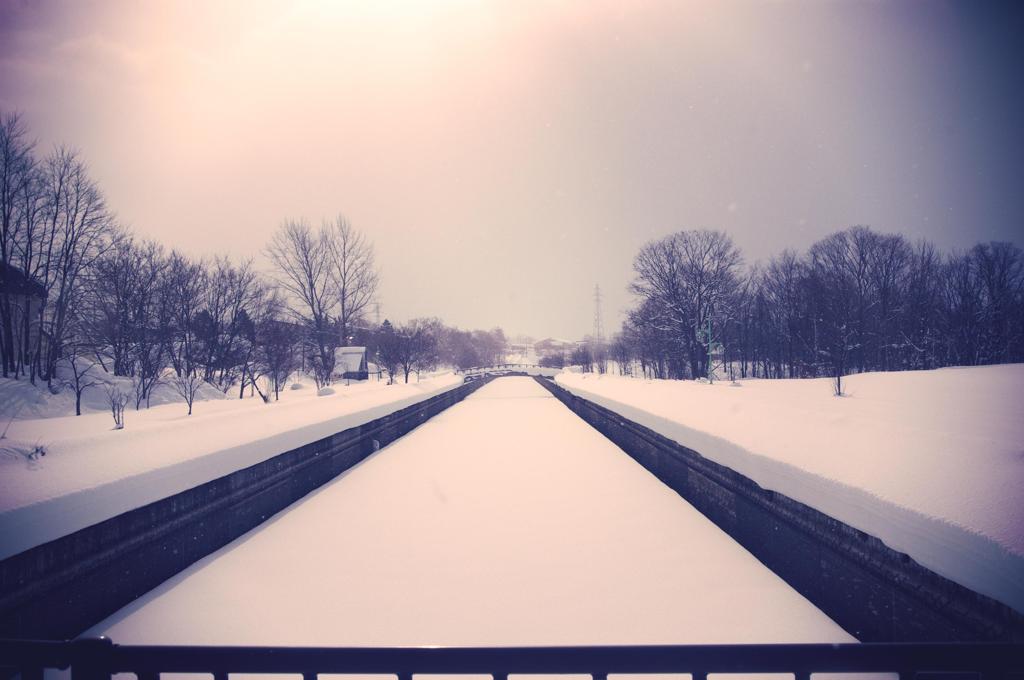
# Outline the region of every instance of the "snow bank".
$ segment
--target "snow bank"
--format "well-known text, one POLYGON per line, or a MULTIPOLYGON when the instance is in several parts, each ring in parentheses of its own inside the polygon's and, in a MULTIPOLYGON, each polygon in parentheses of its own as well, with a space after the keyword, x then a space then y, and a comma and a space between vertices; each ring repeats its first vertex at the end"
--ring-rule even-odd
MULTIPOLYGON (((75 415, 75 393, 68 384, 71 377, 69 368, 59 363, 55 383, 56 393, 51 393, 41 380, 35 386, 26 379, 0 378, 0 417, 5 425, 11 417, 22 419, 49 418, 75 415)), ((105 390, 108 386, 117 388, 130 397, 130 403, 134 406, 134 389, 131 378, 112 375, 95 366, 88 374, 87 380, 96 383, 83 391, 81 407, 83 414, 109 412, 109 401, 105 390)), ((150 406, 174 403, 184 404, 183 399, 168 378, 155 387, 150 397, 150 406)), ((230 398, 212 385, 203 383, 196 395, 196 403, 230 398)), ((229 391, 229 395, 237 396, 237 387, 229 391)))
POLYGON ((281 401, 265 404, 259 399, 226 399, 198 404, 190 417, 182 404, 170 404, 140 411, 127 410, 125 430, 115 431, 110 413, 14 421, 0 447, 0 559, 267 459, 282 452, 372 420, 460 385, 463 378, 448 373, 418 383, 387 385, 376 382, 337 386, 337 394, 319 397, 313 389, 282 392, 281 401), (47 448, 45 457, 30 461, 22 454, 38 444, 47 448))
POLYGON ((555 380, 565 388, 610 409, 747 476, 765 488, 775 490, 875 536, 939 574, 1024 612, 1024 422, 1018 395, 1024 380, 1024 365, 1012 365, 853 375, 843 381, 848 397, 834 398, 829 379, 789 380, 745 380, 737 389, 725 381, 710 385, 687 381, 659 381, 563 373, 555 380))

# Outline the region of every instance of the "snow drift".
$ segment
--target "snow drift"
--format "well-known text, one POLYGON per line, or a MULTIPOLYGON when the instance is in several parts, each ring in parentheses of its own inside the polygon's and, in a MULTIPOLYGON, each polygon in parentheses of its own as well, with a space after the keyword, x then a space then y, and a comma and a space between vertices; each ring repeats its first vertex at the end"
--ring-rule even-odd
POLYGON ((651 381, 609 376, 561 374, 556 382, 572 392, 619 413, 755 481, 877 537, 939 574, 1024 612, 1024 508, 1019 501, 1024 484, 1024 425, 1017 396, 1024 377, 1024 365, 997 366, 854 375, 845 380, 848 397, 834 398, 829 379, 787 380, 745 380, 739 389, 724 382, 711 385, 679 381, 651 381))
POLYGON ((417 383, 389 385, 373 382, 338 387, 336 394, 318 397, 314 389, 289 391, 280 402, 265 404, 259 399, 226 399, 205 403, 188 417, 182 404, 170 404, 141 411, 128 410, 126 430, 112 430, 110 413, 96 413, 83 416, 14 421, 0 447, 0 560, 109 518, 262 461, 283 452, 370 421, 460 385, 463 378, 448 373, 417 383), (23 453, 38 445, 46 446, 47 456, 30 461, 23 453))

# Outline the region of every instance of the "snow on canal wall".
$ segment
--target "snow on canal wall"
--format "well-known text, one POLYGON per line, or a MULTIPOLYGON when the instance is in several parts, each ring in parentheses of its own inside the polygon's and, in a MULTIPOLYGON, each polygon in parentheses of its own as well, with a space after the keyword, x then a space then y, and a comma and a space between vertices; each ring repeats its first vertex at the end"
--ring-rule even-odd
POLYGON ((828 378, 742 380, 737 389, 724 380, 712 385, 676 380, 647 380, 605 375, 560 374, 555 382, 576 395, 611 410, 752 480, 764 489, 780 493, 877 538, 932 571, 1024 613, 1024 505, 1020 501, 1024 480, 1024 426, 1018 393, 1024 378, 1024 364, 856 374, 843 379, 847 396, 835 398, 828 378))
POLYGON ((478 381, 450 389, 375 419, 292 449, 220 477, 105 520, 0 561, 0 637, 39 638, 70 638, 205 556, 244 533, 443 410, 467 397, 487 381, 478 381))
POLYGON ((892 550, 879 539, 779 493, 766 490, 747 477, 605 407, 573 393, 553 381, 538 379, 559 400, 633 457, 822 610, 861 641, 933 641, 1024 640, 1024 616, 1004 604, 969 589, 921 566, 906 554, 892 550))
POLYGON ((675 493, 528 377, 499 378, 269 521, 189 568, 86 632, 126 644, 263 645, 358 647, 429 645, 482 646, 850 642, 853 638, 675 493))
POLYGON ((732 642, 773 642, 848 638, 779 577, 861 640, 1021 639, 1023 619, 1010 609, 935 575, 871 536, 757 484, 730 469, 543 379, 537 381, 661 480, 655 479, 551 398, 533 380, 509 378, 506 389, 487 390, 438 422, 384 452, 365 465, 248 535, 249 530, 487 382, 468 383, 404 409, 123 514, 0 562, 0 637, 68 637, 120 609, 107 623, 129 617, 113 629, 121 642, 167 642, 162 633, 195 634, 198 618, 212 617, 197 643, 312 643, 302 635, 326 635, 322 642, 492 644, 732 642), (133 613, 148 601, 162 602, 175 623, 153 623, 162 634, 153 640, 123 639, 139 619, 133 613), (472 638, 478 602, 500 598, 501 634, 472 638), (394 639, 396 621, 387 612, 403 610, 416 599, 423 607, 407 611, 408 638, 394 639), (217 599, 233 593, 253 611, 219 611, 217 599), (537 613, 543 610, 553 626, 543 637, 516 638, 537 629, 537 613), (182 607, 179 582, 210 582, 192 593, 192 604, 182 607), (343 533, 352 512, 369 515, 354 538, 343 533), (263 615, 268 609, 295 609, 278 627, 263 615), (220 639, 240 627, 270 638, 220 639), (700 522, 682 521, 680 495, 707 517, 686 506, 700 522), (462 566, 502 575, 492 582, 459 571, 462 566), (421 637, 453 621, 444 640, 421 637), (455 514, 448 482, 465 494, 455 514), (583 626, 579 614, 596 607, 602 615, 581 617, 601 624, 583 626), (550 616, 556 600, 565 609, 561 624, 550 616), (295 627, 305 610, 315 613, 304 627, 295 627), (547 398, 523 399, 525 386, 547 398), (544 575, 552 565, 565 567, 552 578, 544 575), (733 539, 779 575, 773 576, 733 539))

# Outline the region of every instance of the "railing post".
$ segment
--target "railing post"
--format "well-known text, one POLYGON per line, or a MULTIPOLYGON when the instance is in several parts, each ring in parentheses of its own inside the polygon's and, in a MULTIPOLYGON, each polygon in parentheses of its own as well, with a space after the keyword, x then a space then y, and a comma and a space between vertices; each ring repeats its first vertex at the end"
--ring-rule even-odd
POLYGON ((109 680, 112 674, 111 663, 114 646, 111 640, 105 637, 76 640, 73 644, 71 667, 72 680, 109 680))

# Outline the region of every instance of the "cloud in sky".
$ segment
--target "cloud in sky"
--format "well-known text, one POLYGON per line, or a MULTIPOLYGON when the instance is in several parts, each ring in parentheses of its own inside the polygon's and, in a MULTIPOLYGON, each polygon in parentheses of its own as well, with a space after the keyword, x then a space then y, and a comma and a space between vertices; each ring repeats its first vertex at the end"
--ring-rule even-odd
POLYGON ((43 148, 60 141, 80 148, 120 218, 142 234, 196 254, 256 255, 283 218, 304 216, 315 221, 342 212, 374 241, 383 270, 383 313, 396 319, 437 314, 454 324, 544 335, 580 336, 590 328, 592 285, 604 288, 609 327, 627 304, 631 259, 643 242, 678 229, 713 228, 728 230, 752 261, 856 223, 933 239, 943 248, 964 247, 979 239, 1019 239, 1024 210, 1015 196, 1022 155, 1022 107, 1016 83, 1018 14, 970 3, 792 2, 210 2, 0 2, 0 108, 22 110, 43 148))

